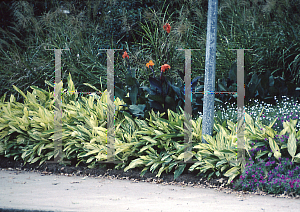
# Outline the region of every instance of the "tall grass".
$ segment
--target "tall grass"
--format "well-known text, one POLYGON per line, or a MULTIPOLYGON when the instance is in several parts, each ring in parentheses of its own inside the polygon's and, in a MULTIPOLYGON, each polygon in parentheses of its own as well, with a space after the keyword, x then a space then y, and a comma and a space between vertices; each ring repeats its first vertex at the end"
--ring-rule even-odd
MULTIPOLYGON (((33 84, 46 89, 45 80, 54 83, 54 53, 50 51, 45 51, 43 47, 56 48, 70 48, 70 51, 63 51, 62 60, 62 81, 66 82, 66 74, 70 72, 79 91, 90 91, 83 83, 88 82, 96 87, 100 86, 99 77, 106 88, 106 52, 98 49, 120 48, 126 50, 130 53, 132 61, 132 69, 136 71, 138 80, 148 86, 148 77, 151 73, 146 69, 145 65, 151 58, 156 60, 159 67, 167 53, 171 68, 170 73, 176 81, 176 70, 184 70, 184 51, 176 51, 177 48, 196 49, 201 51, 192 51, 192 78, 204 74, 205 66, 205 54, 207 7, 207 0, 201 1, 190 0, 160 1, 156 3, 149 1, 111 1, 98 0, 81 2, 77 1, 63 2, 55 0, 50 2, 44 13, 36 10, 32 1, 16 1, 10 5, 11 15, 14 21, 8 28, 0 30, 1 88, 0 93, 1 97, 4 93, 13 93, 18 100, 20 95, 13 90, 12 84, 26 92, 33 84), (161 36, 162 26, 167 22, 171 23, 172 27, 168 42, 167 52, 160 52, 166 44, 166 39, 161 36)), ((219 0, 216 76, 217 80, 228 77, 229 70, 236 57, 236 53, 227 49, 238 48, 254 49, 245 53, 245 72, 246 84, 254 73, 264 73, 268 71, 275 76, 281 76, 293 86, 299 85, 300 79, 299 61, 300 37, 300 1, 272 0, 268 1, 254 0, 247 1, 233 0, 219 0)), ((115 75, 125 82, 123 77, 126 70, 122 64, 121 51, 116 51, 115 56, 115 75)))

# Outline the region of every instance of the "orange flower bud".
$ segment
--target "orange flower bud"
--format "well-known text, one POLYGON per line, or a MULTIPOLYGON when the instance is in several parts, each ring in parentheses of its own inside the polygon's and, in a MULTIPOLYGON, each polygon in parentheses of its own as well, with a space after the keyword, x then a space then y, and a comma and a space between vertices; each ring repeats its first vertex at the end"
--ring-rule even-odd
POLYGON ((167 64, 165 64, 161 66, 161 72, 165 72, 165 70, 172 68, 167 64))
POLYGON ((169 23, 166 23, 163 27, 163 29, 167 31, 167 33, 170 33, 171 27, 169 23))
POLYGON ((123 58, 127 57, 129 60, 129 57, 126 51, 125 51, 123 55, 122 56, 123 58))
POLYGON ((147 62, 146 66, 149 68, 149 66, 154 66, 154 64, 152 60, 150 60, 148 64, 147 62))

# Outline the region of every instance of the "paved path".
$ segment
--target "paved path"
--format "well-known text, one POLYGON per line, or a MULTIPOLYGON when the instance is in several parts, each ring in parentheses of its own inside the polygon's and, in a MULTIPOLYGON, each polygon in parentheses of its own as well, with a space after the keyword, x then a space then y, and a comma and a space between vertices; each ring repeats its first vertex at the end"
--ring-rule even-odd
POLYGON ((18 209, 35 210, 58 211, 82 211, 86 212, 90 211, 109 212, 142 212, 146 211, 155 212, 173 212, 204 211, 233 212, 237 211, 250 212, 266 211, 275 212, 300 212, 300 199, 289 199, 245 194, 245 197, 240 197, 236 194, 228 194, 211 189, 206 188, 171 185, 156 184, 144 182, 135 182, 128 180, 111 179, 98 177, 98 178, 74 176, 48 175, 44 175, 36 172, 16 171, 0 170, 0 209, 18 209))

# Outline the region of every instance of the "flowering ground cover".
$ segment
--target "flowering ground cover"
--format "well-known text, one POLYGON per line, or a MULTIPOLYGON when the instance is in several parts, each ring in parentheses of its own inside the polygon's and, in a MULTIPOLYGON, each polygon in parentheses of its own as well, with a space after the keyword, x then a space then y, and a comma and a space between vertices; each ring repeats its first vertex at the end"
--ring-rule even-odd
MULTIPOLYGON (((270 146, 260 146, 262 147, 249 149, 251 157, 249 157, 250 163, 247 163, 244 172, 240 175, 239 179, 235 181, 233 188, 237 190, 252 191, 263 191, 274 194, 293 193, 300 194, 300 168, 299 163, 294 163, 289 156, 287 151, 282 152, 284 158, 279 158, 279 161, 274 158, 268 157, 256 159, 256 156, 260 153, 266 150, 270 150, 270 146)), ((273 128, 279 133, 283 128, 283 123, 286 121, 297 120, 296 131, 299 131, 300 127, 299 116, 300 118, 300 107, 299 102, 285 97, 283 102, 279 102, 276 98, 276 105, 267 104, 262 102, 254 101, 255 105, 252 102, 252 106, 245 107, 245 111, 254 118, 258 115, 263 108, 265 108, 263 115, 260 119, 266 125, 272 121, 274 117, 278 117, 273 128)), ((219 118, 221 122, 224 119, 228 119, 236 121, 236 108, 235 103, 226 107, 215 107, 223 113, 216 113, 216 118, 219 118)), ((289 137, 287 134, 281 135, 276 134, 275 137, 276 142, 281 143, 281 146, 287 145, 289 137)), ((256 141, 250 145, 254 148, 256 141)), ((299 152, 299 140, 297 140, 298 150, 299 152)))

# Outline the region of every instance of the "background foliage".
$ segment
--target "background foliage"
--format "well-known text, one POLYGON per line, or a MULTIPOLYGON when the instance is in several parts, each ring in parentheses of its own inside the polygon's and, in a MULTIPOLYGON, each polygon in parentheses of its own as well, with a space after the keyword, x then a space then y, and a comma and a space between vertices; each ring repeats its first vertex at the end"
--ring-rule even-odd
MULTIPOLYGON (((33 85, 46 89, 45 79, 54 84, 54 56, 53 51, 45 51, 44 47, 55 48, 70 48, 70 51, 63 51, 62 60, 62 80, 66 83, 67 73, 72 73, 75 84, 80 91, 91 91, 83 83, 88 82, 100 89, 101 84, 106 88, 106 53, 98 49, 117 48, 126 49, 130 56, 130 66, 141 85, 150 86, 148 77, 152 74, 145 65, 151 58, 157 66, 154 73, 160 73, 159 67, 167 61, 172 68, 168 71, 171 77, 175 82, 179 77, 176 70, 184 70, 184 55, 182 51, 176 51, 177 48, 199 48, 201 51, 192 51, 192 79, 204 74, 205 60, 205 52, 207 0, 199 1, 192 0, 158 1, 147 0, 123 1, 108 0, 82 1, 77 0, 69 1, 31 1, 1 1, 1 9, 0 56, 1 86, 0 95, 7 93, 14 93, 18 102, 21 97, 12 87, 13 84, 26 92, 33 85), (162 27, 166 22, 170 23, 172 28, 167 42, 162 27)), ((299 26, 300 2, 295 0, 272 0, 268 1, 260 0, 239 1, 235 0, 220 0, 218 15, 218 37, 217 44, 216 89, 229 88, 235 82, 229 72, 236 58, 236 53, 227 49, 240 48, 254 49, 245 53, 245 84, 249 85, 245 97, 265 99, 273 99, 273 96, 292 95, 299 98, 299 91, 295 91, 300 82, 299 59, 299 26), (261 83, 251 82, 254 73, 261 79, 261 83), (268 85, 272 83, 276 87, 283 87, 277 91, 268 89, 268 85), (273 83, 272 77, 279 79, 273 83)), ((124 67, 121 50, 115 52, 115 76, 126 85, 125 78, 127 67, 124 67)), ((215 96, 224 101, 236 101, 236 97, 232 95, 215 96)))

